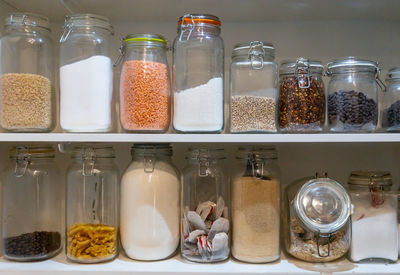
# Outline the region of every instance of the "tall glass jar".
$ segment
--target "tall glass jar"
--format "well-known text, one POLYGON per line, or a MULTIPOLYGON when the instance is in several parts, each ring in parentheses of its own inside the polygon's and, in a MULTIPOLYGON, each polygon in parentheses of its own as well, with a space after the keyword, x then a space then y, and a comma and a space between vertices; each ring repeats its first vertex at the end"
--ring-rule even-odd
POLYGON ((75 14, 65 16, 64 32, 60 40, 60 123, 63 130, 70 132, 106 132, 111 130, 112 126, 112 108, 113 76, 112 61, 110 57, 111 37, 113 31, 108 19, 102 16, 89 14, 75 14))
POLYGON ((382 93, 380 99, 381 118, 382 122, 382 127, 385 131, 392 132, 400 132, 400 67, 394 67, 389 70, 386 79, 386 92, 382 93))
POLYGON ((217 133, 222 131, 224 126, 224 47, 222 38, 220 37, 221 27, 221 22, 218 17, 204 14, 186 14, 179 19, 178 24, 178 35, 174 41, 173 50, 173 70, 174 112, 173 125, 175 130, 182 133, 193 132, 213 132, 217 133))
POLYGON ((232 133, 255 132, 276 132, 276 112, 277 90, 277 65, 274 61, 275 54, 275 50, 272 44, 265 42, 253 41, 249 43, 242 43, 235 45, 232 54, 232 61, 230 67, 230 130, 232 133))
POLYGON ((180 184, 179 173, 177 169, 171 161, 172 147, 168 144, 135 144, 132 148, 132 161, 126 170, 122 178, 121 189, 121 227, 120 232, 122 245, 128 257, 138 260, 158 260, 166 258, 172 255, 176 250, 179 245, 180 233, 179 227, 180 221, 180 184))
POLYGON ((277 161, 277 153, 275 147, 243 147, 238 150, 236 157, 236 163, 232 177, 232 255, 239 260, 252 263, 263 263, 277 260, 280 256, 279 234, 280 226, 280 171, 277 161))
POLYGON ((28 13, 12 13, 5 21, 5 33, 0 39, 0 127, 7 131, 20 132, 49 132, 54 128, 55 122, 55 79, 53 44, 51 37, 50 23, 48 19, 42 16, 28 13))
POLYGON ((349 177, 348 186, 354 207, 354 211, 351 217, 352 221, 352 238, 349 256, 350 260, 357 262, 362 261, 379 261, 396 262, 398 258, 398 234, 397 207, 398 197, 397 192, 391 192, 392 178, 389 172, 383 171, 353 171, 349 177))
POLYGON ((378 81, 380 82, 378 75, 380 70, 377 62, 359 59, 352 57, 336 60, 327 64, 326 75, 331 77, 328 87, 328 125, 331 132, 371 132, 375 130, 378 118, 378 81))
POLYGON ((67 236, 66 245, 66 250, 67 258, 72 261, 82 263, 95 263, 102 262, 114 259, 118 253, 118 237, 119 215, 118 207, 119 189, 119 175, 118 170, 114 162, 115 157, 113 148, 110 146, 102 145, 83 145, 73 147, 72 152, 72 162, 67 171, 66 224, 66 232, 67 236))
POLYGON ((322 78, 323 67, 320 61, 312 61, 302 57, 295 60, 282 62, 280 68, 280 87, 278 103, 278 121, 280 132, 322 132, 325 121, 325 105, 326 103, 324 85, 322 78))
POLYGON ((31 261, 42 260, 50 258, 57 254, 62 248, 63 203, 64 187, 64 181, 59 179, 59 173, 54 162, 54 149, 50 146, 18 146, 10 149, 10 162, 5 172, 3 184, 2 213, 2 229, 3 253, 6 259, 18 261, 31 261))
POLYGON ((123 61, 120 79, 120 119, 122 128, 127 131, 142 132, 164 132, 168 130, 170 119, 170 87, 168 67, 166 54, 167 48, 167 42, 162 36, 151 34, 134 34, 124 37, 121 49, 121 53, 123 61))
POLYGON ((203 263, 206 262, 216 262, 224 260, 228 258, 230 253, 229 245, 230 233, 230 217, 228 211, 229 202, 228 199, 227 180, 222 167, 222 160, 225 158, 223 149, 212 149, 207 147, 191 148, 187 154, 187 164, 182 172, 183 183, 181 245, 181 251, 183 258, 191 261, 203 263))
POLYGON ((337 182, 325 176, 321 177, 317 174, 315 178, 310 177, 297 180, 287 187, 284 194, 284 208, 282 220, 284 239, 287 252, 298 259, 310 262, 327 262, 335 260, 343 256, 348 250, 350 246, 351 232, 351 224, 350 220, 351 206, 350 197, 344 188, 337 182))

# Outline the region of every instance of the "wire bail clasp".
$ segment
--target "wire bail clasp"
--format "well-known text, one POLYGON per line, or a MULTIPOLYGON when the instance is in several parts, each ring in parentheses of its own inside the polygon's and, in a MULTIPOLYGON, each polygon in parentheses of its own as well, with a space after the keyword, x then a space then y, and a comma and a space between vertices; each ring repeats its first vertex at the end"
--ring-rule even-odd
POLYGON ((194 22, 193 15, 191 14, 185 14, 182 18, 181 26, 181 30, 179 40, 180 41, 186 40, 187 41, 189 39, 192 32, 194 28, 195 23, 194 22), (185 21, 189 21, 188 25, 187 23, 186 25, 185 21), (187 32, 187 34, 184 40, 184 34, 186 34, 187 32))
POLYGON ((86 147, 88 148, 84 148, 83 157, 83 163, 82 172, 83 176, 92 176, 94 173, 94 166, 96 157, 94 148, 92 147, 86 147))
POLYGON ((14 150, 16 150, 16 165, 14 170, 14 174, 16 177, 20 177, 24 176, 25 172, 26 172, 27 168, 31 161, 31 155, 29 151, 30 150, 25 147, 18 147, 14 150))
POLYGON ((258 70, 263 68, 264 62, 265 51, 263 47, 263 42, 259 41, 253 41, 250 43, 250 47, 248 53, 248 58, 251 62, 252 69, 258 70))
POLYGON ((310 69, 309 60, 305 58, 300 58, 296 60, 295 70, 295 74, 297 78, 299 88, 304 89, 310 88, 311 83, 310 82, 310 69))

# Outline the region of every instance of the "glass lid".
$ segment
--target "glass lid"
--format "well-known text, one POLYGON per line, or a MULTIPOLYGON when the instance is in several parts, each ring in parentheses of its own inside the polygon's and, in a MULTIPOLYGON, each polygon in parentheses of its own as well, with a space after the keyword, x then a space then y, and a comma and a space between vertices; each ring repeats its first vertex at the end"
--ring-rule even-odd
POLYGON ((253 41, 249 42, 244 42, 236 44, 232 52, 232 58, 237 57, 235 56, 249 55, 254 54, 258 52, 263 56, 268 55, 272 57, 275 57, 275 49, 272 43, 266 42, 256 41, 253 41))
POLYGON ((368 186, 374 185, 383 186, 392 186, 392 177, 389 171, 353 171, 350 175, 348 183, 349 185, 368 186))
POLYGON ((16 12, 18 13, 11 13, 5 20, 5 25, 16 25, 25 26, 40 27, 45 29, 50 30, 50 23, 47 17, 42 16, 40 15, 29 13, 22 13, 16 12))
POLYGON ((279 71, 280 75, 292 74, 303 73, 318 74, 322 74, 324 68, 321 62, 320 61, 312 60, 302 57, 297 58, 299 59, 293 60, 286 60, 281 62, 280 69, 279 71))
POLYGON ((343 58, 334 60, 328 63, 326 73, 328 76, 335 73, 346 72, 375 72, 379 70, 378 62, 367 60, 362 59, 350 56, 350 57, 343 58))

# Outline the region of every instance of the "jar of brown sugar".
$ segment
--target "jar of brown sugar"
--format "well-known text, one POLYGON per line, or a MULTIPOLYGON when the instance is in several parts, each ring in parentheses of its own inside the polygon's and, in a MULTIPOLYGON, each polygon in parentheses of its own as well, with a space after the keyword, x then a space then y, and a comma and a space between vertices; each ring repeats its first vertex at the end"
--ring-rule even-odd
POLYGON ((294 61, 285 61, 281 63, 280 72, 280 89, 278 103, 278 122, 280 131, 285 132, 318 132, 323 130, 325 119, 325 104, 326 100, 325 96, 324 85, 322 80, 323 66, 320 61, 313 61, 303 58, 299 58, 294 61))

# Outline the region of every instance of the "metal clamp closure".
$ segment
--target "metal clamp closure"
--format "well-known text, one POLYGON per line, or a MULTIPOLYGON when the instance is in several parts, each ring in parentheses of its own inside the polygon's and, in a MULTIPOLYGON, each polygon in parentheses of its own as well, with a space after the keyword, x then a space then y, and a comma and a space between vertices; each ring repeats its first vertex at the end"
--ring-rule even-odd
POLYGON ((310 67, 308 59, 302 58, 300 58, 296 60, 295 71, 295 75, 298 81, 298 84, 299 88, 304 89, 310 88, 310 67))
POLYGON ((191 34, 194 28, 195 23, 194 22, 193 16, 190 14, 185 14, 182 18, 182 20, 180 28, 180 32, 179 41, 188 40, 189 40, 191 34), (184 19, 190 19, 190 23, 186 24, 185 22, 186 20, 184 19))
POLYGON ((143 165, 145 174, 146 173, 153 173, 154 171, 156 159, 154 154, 152 155, 145 155, 143 159, 143 165))
POLYGON ((119 48, 119 54, 116 60, 113 65, 113 67, 117 67, 119 65, 123 58, 124 54, 125 53, 123 44, 124 42, 124 38, 122 38, 121 41, 121 46, 119 48))
MULTIPOLYGON (((73 27, 73 23, 68 23, 70 24, 65 23, 65 25, 63 33, 60 39, 60 43, 61 43, 65 42, 71 32, 73 27)), ((67 22, 67 19, 65 19, 65 22, 67 22)))
POLYGON ((384 195, 384 190, 383 186, 374 181, 374 177, 372 175, 370 178, 370 182, 369 189, 370 195, 371 205, 376 208, 383 204, 384 204, 385 200, 384 195))
POLYGON ((330 245, 332 233, 324 234, 319 233, 316 237, 317 242, 317 246, 318 256, 324 258, 330 256, 330 245), (320 238, 328 239, 327 240, 327 253, 321 253, 321 245, 325 245, 320 243, 320 238))
POLYGON ((82 172, 83 176, 93 176, 94 172, 94 166, 96 158, 95 151, 93 147, 87 147, 89 148, 84 148, 83 157, 83 163, 82 172))
POLYGON ((250 47, 248 53, 248 58, 251 62, 251 65, 252 69, 258 70, 263 68, 263 63, 264 59, 265 51, 263 47, 263 42, 258 41, 254 41, 250 43, 250 47))
POLYGON ((16 165, 14 171, 14 175, 17 177, 23 177, 26 172, 27 168, 31 161, 31 155, 29 152, 29 150, 23 147, 18 148, 17 146, 16 151, 16 165))
POLYGON ((251 154, 251 155, 249 158, 250 164, 251 162, 252 171, 252 175, 254 178, 261 179, 264 177, 264 162, 262 159, 258 158, 253 154, 251 154))
POLYGON ((201 148, 200 150, 199 148, 198 162, 199 168, 198 173, 200 177, 205 177, 209 175, 210 171, 209 172, 210 165, 209 152, 208 148, 201 148))
POLYGON ((379 63, 377 63, 376 67, 375 78, 376 82, 380 89, 384 92, 386 92, 386 85, 384 83, 380 78, 380 74, 381 70, 379 66, 379 63))

